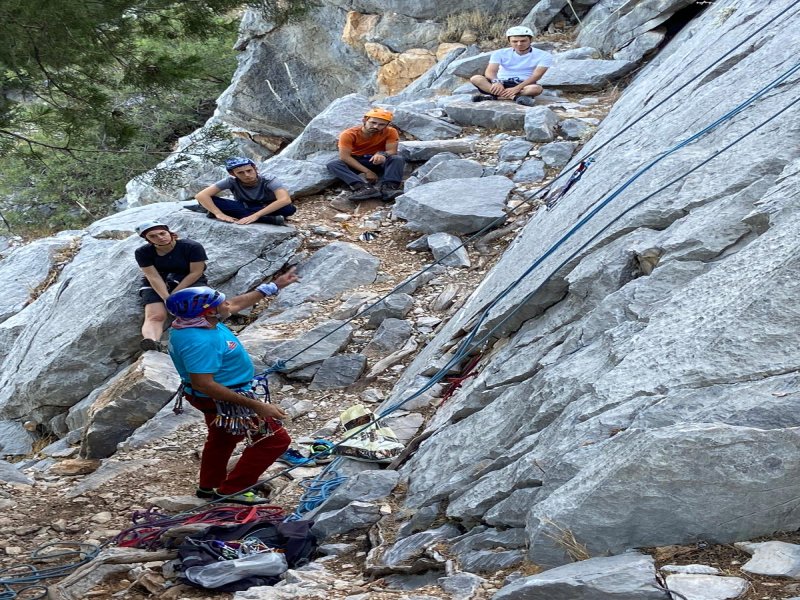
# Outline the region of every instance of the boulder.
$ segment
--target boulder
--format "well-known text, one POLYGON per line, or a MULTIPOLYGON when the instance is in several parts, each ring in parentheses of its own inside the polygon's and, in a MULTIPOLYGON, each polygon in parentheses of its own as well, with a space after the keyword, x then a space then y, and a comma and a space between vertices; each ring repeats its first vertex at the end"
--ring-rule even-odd
POLYGON ((469 267, 471 264, 467 251, 459 237, 450 234, 441 232, 432 234, 427 237, 427 243, 433 254, 435 260, 444 266, 457 267, 469 267))
POLYGON ((531 183, 541 181, 545 175, 545 164, 543 161, 535 159, 528 159, 522 163, 521 167, 516 170, 512 179, 516 183, 531 183))
POLYGON ((648 31, 639 35, 631 42, 617 51, 613 53, 612 58, 616 60, 624 60, 636 63, 640 62, 646 58, 662 44, 666 37, 667 33, 665 28, 659 28, 655 30, 648 31))
POLYGON ((447 232, 457 234, 469 234, 488 226, 502 224, 506 217, 503 209, 507 197, 513 187, 513 183, 505 177, 493 176, 480 178, 447 180, 418 186, 398 198, 393 211, 395 216, 408 221, 407 228, 424 233, 447 232), (458 202, 454 203, 451 198, 457 198, 458 202))
POLYGON ((413 298, 407 294, 397 292, 390 295, 369 309, 362 314, 369 317, 366 326, 369 329, 375 329, 387 319, 402 319, 406 316, 413 306, 413 298))
MULTIPOLYGON (((28 477, 21 472, 17 466, 4 460, 0 460, 0 482, 27 485, 34 485, 34 480, 28 477)), ((4 454, 5 452, 0 451, 4 454)))
POLYGON ((348 533, 355 530, 366 529, 375 524, 382 516, 379 506, 371 502, 354 501, 339 509, 326 512, 317 513, 311 531, 320 540, 324 540, 336 535, 348 533))
POLYGON ((535 32, 540 32, 545 29, 564 8, 569 4, 569 0, 541 0, 536 3, 520 24, 530 27, 535 32))
POLYGON ((394 56, 385 64, 380 67, 376 78, 379 93, 390 95, 401 91, 409 84, 429 70, 436 62, 436 57, 431 51, 420 48, 413 48, 394 56))
POLYGON ((481 589, 481 585, 487 580, 471 573, 464 572, 441 578, 438 581, 441 588, 452 597, 467 600, 473 598, 477 592, 481 589))
POLYGON ((302 278, 299 282, 282 290, 270 308, 271 313, 310 301, 316 302, 330 299, 355 288, 373 283, 377 275, 380 260, 353 244, 345 242, 333 242, 322 248, 297 267, 297 274, 302 278))
POLYGON ((469 153, 473 152, 477 138, 473 137, 450 140, 414 141, 401 141, 399 145, 400 154, 409 161, 426 161, 438 154, 443 153, 452 153, 456 154, 469 153))
POLYGON ((32 299, 32 293, 44 284, 55 268, 59 267, 69 260, 66 256, 72 252, 76 252, 80 245, 80 238, 72 236, 70 237, 52 237, 36 240, 24 246, 19 247, 4 255, 0 261, 0 279, 3 283, 4 292, 0 298, 0 323, 22 310, 32 299))
POLYGON ((315 194, 323 190, 336 181, 336 179, 325 166, 310 161, 289 159, 281 155, 267 160, 259 171, 277 177, 285 186, 287 190, 294 199, 315 194))
POLYGON ((557 63, 546 72, 538 82, 546 88, 555 88, 567 91, 584 91, 601 90, 633 71, 636 66, 635 62, 624 60, 569 60, 557 63))
POLYGON ((331 493, 329 497, 316 509, 305 516, 311 520, 315 514, 338 510, 356 501, 369 502, 380 500, 389 496, 399 481, 399 475, 398 471, 382 470, 361 472, 349 478, 331 493))
POLYGON ((118 444, 118 450, 132 450, 144 447, 158 440, 167 440, 177 431, 182 428, 195 425, 202 425, 204 421, 203 413, 184 404, 183 412, 176 414, 173 410, 173 403, 167 402, 160 411, 136 430, 125 440, 118 444))
POLYGON ((414 136, 416 139, 425 141, 454 138, 460 135, 462 131, 461 127, 452 124, 437 118, 403 108, 399 108, 394 111, 394 116, 393 123, 400 129, 414 136))
POLYGON ((635 552, 614 556, 591 558, 550 570, 540 574, 521 578, 505 586, 493 596, 493 600, 510 600, 523 597, 528 600, 573 600, 578 597, 588 600, 665 600, 664 592, 656 586, 655 570, 652 557, 635 552))
POLYGON ((576 142, 551 142, 540 147, 540 154, 545 165, 550 168, 562 168, 568 164, 577 146, 576 142))
POLYGON ((0 421, 0 456, 23 456, 32 453, 34 439, 30 432, 24 427, 22 423, 15 421, 0 421))
MULTIPOLYGON (((303 370, 313 366, 317 368, 323 361, 339 352, 349 343, 353 330, 351 326, 341 321, 332 320, 324 323, 314 328, 295 339, 286 341, 276 344, 266 352, 262 359, 265 364, 271 364, 278 360, 288 361, 285 366, 288 373, 303 370)), ((316 369, 305 380, 311 381, 316 369)), ((247 346, 246 341, 242 340, 243 345, 247 346)))
POLYGON ((557 116, 551 109, 544 107, 530 107, 524 114, 524 122, 525 138, 532 142, 549 142, 553 140, 555 136, 555 131, 559 121, 557 116))
POLYGON ((559 124, 559 128, 564 137, 570 140, 582 140, 595 129, 591 124, 581 119, 570 118, 564 120, 559 124))
POLYGON ((118 378, 114 385, 108 387, 97 398, 88 410, 89 420, 84 433, 81 448, 81 455, 86 458, 106 458, 116 452, 117 444, 125 440, 137 429, 158 413, 174 395, 181 380, 168 355, 157 352, 146 352, 118 378))
POLYGON ((743 550, 753 557, 742 566, 742 570, 750 573, 775 577, 784 577, 794 579, 800 579, 800 545, 777 541, 769 541, 760 543, 743 542, 735 544, 739 549, 743 550))
POLYGON ((347 388, 358 380, 366 366, 366 357, 361 354, 343 354, 327 358, 320 365, 309 388, 311 390, 322 390, 347 388))
POLYGON ((519 161, 527 158, 528 154, 533 147, 532 143, 523 139, 515 138, 503 144, 498 152, 498 159, 501 161, 519 161))
POLYGON ((450 92, 459 86, 462 79, 453 73, 453 66, 458 59, 462 59, 479 53, 479 49, 475 45, 465 48, 461 46, 452 49, 424 74, 408 85, 404 90, 394 97, 385 99, 385 101, 392 102, 412 98, 437 92, 450 92))
POLYGON ((714 575, 698 574, 672 574, 665 577, 666 586, 669 590, 696 600, 728 600, 740 597, 751 587, 747 580, 739 577, 722 577, 714 575))
POLYGON ((438 181, 453 179, 465 179, 483 176, 483 166, 474 161, 465 159, 449 160, 441 161, 432 168, 424 175, 419 178, 419 184, 423 184, 438 181))
POLYGON ((521 130, 524 126, 527 109, 523 106, 510 101, 486 101, 484 102, 454 102, 447 105, 445 109, 448 116, 459 125, 483 127, 487 129, 504 131, 515 130, 521 130))
POLYGON ((363 351, 364 355, 370 358, 381 358, 390 354, 399 348, 402 348, 413 333, 413 326, 407 321, 402 319, 392 318, 386 318, 381 323, 374 335, 363 351))

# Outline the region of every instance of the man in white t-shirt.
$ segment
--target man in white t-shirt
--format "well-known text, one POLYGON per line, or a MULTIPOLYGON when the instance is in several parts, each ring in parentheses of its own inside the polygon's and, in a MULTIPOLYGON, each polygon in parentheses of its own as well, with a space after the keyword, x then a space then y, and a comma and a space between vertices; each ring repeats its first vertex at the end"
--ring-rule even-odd
POLYGON ((493 100, 511 100, 527 106, 532 106, 534 97, 542 93, 543 89, 538 82, 553 63, 553 57, 550 53, 531 47, 533 32, 523 25, 509 28, 506 33, 510 47, 498 50, 491 54, 488 65, 483 75, 475 75, 470 80, 483 94, 472 97, 474 101, 493 100))

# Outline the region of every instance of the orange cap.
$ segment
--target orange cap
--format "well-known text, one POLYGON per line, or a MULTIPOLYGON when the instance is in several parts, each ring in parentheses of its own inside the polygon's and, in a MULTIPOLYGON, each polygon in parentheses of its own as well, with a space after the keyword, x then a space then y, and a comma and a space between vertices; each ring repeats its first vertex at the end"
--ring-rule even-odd
POLYGON ((387 110, 379 108, 371 108, 364 116, 367 118, 373 117, 391 122, 393 118, 393 113, 387 110))

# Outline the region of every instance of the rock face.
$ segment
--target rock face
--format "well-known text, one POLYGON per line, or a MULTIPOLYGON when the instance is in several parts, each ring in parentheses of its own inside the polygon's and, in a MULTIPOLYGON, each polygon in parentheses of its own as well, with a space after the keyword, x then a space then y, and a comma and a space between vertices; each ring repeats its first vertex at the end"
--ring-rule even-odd
MULTIPOLYGON (((800 177, 800 133, 785 108, 795 98, 788 87, 777 87, 741 113, 631 180, 640 168, 733 109, 748 96, 736 93, 741 79, 757 73, 752 89, 760 89, 796 63, 786 21, 773 19, 781 10, 795 18, 798 9, 788 0, 769 5, 746 0, 733 11, 711 5, 677 35, 654 61, 642 69, 579 155, 597 159, 571 190, 567 201, 532 216, 518 238, 459 311, 409 365, 384 406, 392 405, 424 382, 451 356, 452 348, 477 324, 477 339, 503 341, 484 350, 478 371, 432 418, 428 437, 401 471, 409 480, 407 503, 412 510, 442 502, 450 519, 469 532, 473 527, 526 528, 530 561, 552 567, 568 560, 551 536, 559 530, 571 532, 593 554, 697 540, 732 541, 800 527, 800 514, 790 500, 800 489, 796 460, 800 417, 786 405, 796 394, 800 354, 797 349, 800 248, 800 218, 794 204, 800 177), (743 44, 752 49, 733 60, 725 51, 743 44), (658 504, 680 497, 680 511, 658 504), (702 162, 737 139, 719 158, 702 162), (659 193, 653 193, 674 178, 680 182, 659 193), (453 446, 471 447, 467 454, 453 453, 453 446), (724 51, 715 45, 721 35, 727 40, 724 51), (688 55, 705 58, 687 65, 688 55), (620 190, 605 207, 599 203, 620 190)), ((398 199, 396 210, 402 215, 409 200, 428 183, 398 199)))

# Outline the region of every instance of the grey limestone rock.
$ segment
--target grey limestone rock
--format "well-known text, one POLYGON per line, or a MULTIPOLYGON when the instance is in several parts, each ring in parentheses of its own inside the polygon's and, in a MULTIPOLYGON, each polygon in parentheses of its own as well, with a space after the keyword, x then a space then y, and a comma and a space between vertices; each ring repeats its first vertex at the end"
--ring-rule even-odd
POLYGON ((545 164, 542 160, 534 159, 528 159, 522 163, 521 167, 516 170, 512 179, 515 183, 529 183, 541 181, 545 175, 545 164))
POLYGON ((442 541, 451 539, 457 536, 459 532, 455 526, 447 524, 435 529, 416 533, 397 541, 382 554, 376 561, 378 565, 395 569, 400 567, 413 568, 412 564, 423 552, 427 548, 442 541))
POLYGON ((640 34, 631 42, 617 51, 613 53, 612 58, 616 60, 624 60, 634 62, 639 62, 653 51, 657 49, 666 37, 666 28, 657 28, 657 29, 640 34))
POLYGON ((738 577, 725 577, 703 574, 671 574, 666 577, 666 586, 671 590, 693 600, 726 600, 741 597, 750 587, 750 583, 745 579, 738 577))
POLYGON ((457 234, 472 233, 492 224, 501 225, 505 220, 505 214, 502 209, 513 185, 506 177, 493 176, 464 180, 450 180, 420 185, 397 199, 394 210, 395 216, 408 221, 408 227, 413 230, 428 233, 447 232, 457 234), (453 202, 452 198, 458 198, 458 203, 453 202))
POLYGON ((800 546, 794 544, 778 541, 769 541, 760 543, 744 542, 735 545, 748 553, 753 557, 741 569, 747 572, 762 575, 800 579, 800 546))
POLYGON ((309 388, 311 390, 339 389, 348 387, 357 381, 366 367, 366 357, 361 354, 341 354, 325 359, 319 367, 309 388))
POLYGON ((343 321, 331 320, 317 326, 295 339, 278 343, 268 350, 262 360, 266 365, 278 360, 287 360, 286 369, 289 374, 311 367, 317 367, 308 376, 307 380, 311 380, 320 363, 336 354, 348 344, 352 336, 353 327, 343 321), (297 353, 301 353, 294 358, 289 359, 297 353))
POLYGON ((368 502, 380 500, 388 496, 396 486, 399 480, 399 472, 390 470, 372 470, 358 473, 348 479, 340 486, 316 509, 305 518, 313 519, 314 514, 329 512, 341 509, 355 501, 368 502))
POLYGON ((441 161, 431 169, 424 175, 419 177, 419 184, 423 184, 438 181, 454 179, 466 179, 480 177, 483 175, 483 166, 474 161, 465 159, 456 159, 452 160, 441 161))
POLYGON ((589 47, 580 47, 556 53, 554 55, 555 61, 582 59, 596 59, 601 58, 601 54, 597 49, 589 47))
POLYGON ((652 557, 634 552, 614 556, 592 558, 549 570, 543 573, 519 579, 505 586, 493 596, 493 600, 510 600, 520 598, 531 600, 573 600, 578 597, 587 600, 664 600, 665 593, 656 586, 655 570, 652 557))
POLYGON ((367 528, 376 523, 381 517, 380 507, 374 503, 354 501, 339 509, 318 513, 315 518, 311 531, 322 541, 335 535, 347 533, 355 530, 367 528))
MULTIPOLYGON (((17 466, 4 460, 0 460, 0 482, 28 485, 32 485, 35 481, 22 473, 17 466)), ((7 454, 3 450, 2 454, 7 454)))
POLYGON ((531 107, 524 113, 524 122, 525 138, 532 142, 551 142, 554 138, 559 120, 557 116, 551 109, 544 107, 531 107))
POLYGON ((601 90, 628 74, 636 67, 636 63, 625 60, 568 60, 558 63, 548 70, 540 80, 539 83, 546 88, 556 88, 566 91, 584 91, 601 90))
POLYGON ((331 185, 336 179, 324 165, 305 160, 296 160, 282 156, 278 156, 267 160, 259 170, 261 172, 266 172, 280 180, 293 198, 297 198, 316 194, 331 185))
POLYGON ((531 28, 536 32, 543 31, 553 20, 568 4, 568 0, 539 0, 531 9, 521 23, 522 24, 531 28))
POLYGON ((521 164, 520 162, 499 162, 496 166, 493 174, 495 175, 508 177, 513 175, 519 168, 521 164))
POLYGON ((547 167, 554 168, 560 168, 566 166, 571 158, 577 146, 576 142, 551 142, 540 147, 540 151, 542 160, 547 167))
POLYGON ((154 459, 136 459, 124 461, 104 461, 98 469, 85 477, 65 493, 67 498, 74 498, 95 490, 101 486, 119 477, 135 471, 141 471, 153 467, 158 461, 154 459))
POLYGON ((392 294, 362 314, 369 317, 366 326, 369 329, 374 329, 380 326, 383 321, 387 319, 402 319, 406 316, 413 306, 413 298, 407 294, 399 292, 392 294))
POLYGON ((446 152, 456 154, 469 153, 474 150, 476 137, 466 137, 450 140, 414 141, 400 141, 399 146, 400 154, 410 161, 426 161, 438 154, 446 152))
POLYGON ((167 403, 158 413, 134 431, 132 435, 118 445, 119 450, 129 450, 141 448, 157 440, 168 438, 179 429, 190 425, 203 423, 203 414, 199 411, 185 405, 182 413, 174 414, 172 403, 167 403))
POLYGON ((409 321, 403 319, 391 318, 386 318, 381 323, 374 335, 363 351, 364 355, 370 358, 378 358, 386 356, 390 354, 403 346, 413 333, 413 327, 409 321))
POLYGON ((474 597, 477 591, 480 590, 481 586, 486 580, 472 573, 462 572, 449 576, 440 578, 438 581, 441 588, 453 598, 468 600, 474 597))
POLYGON ((455 138, 461 134, 462 128, 441 119, 429 116, 425 114, 398 107, 394 112, 393 124, 396 124, 398 128, 412 135, 417 139, 426 141, 455 138))
POLYGON ((521 130, 524 126, 527 108, 510 101, 486 101, 482 102, 452 102, 445 107, 447 114, 452 120, 460 125, 481 127, 492 130, 521 130))
POLYGON ((533 147, 532 143, 523 139, 517 138, 509 141, 502 145, 502 146, 498 152, 498 159, 501 161, 515 161, 524 160, 533 147))
POLYGON ((581 119, 570 118, 563 120, 558 127, 566 139, 573 140, 579 140, 583 138, 595 128, 592 125, 581 119))
POLYGON ((471 263, 467 251, 459 237, 450 234, 441 232, 430 234, 427 239, 427 243, 433 254, 435 260, 440 264, 450 267, 469 267, 471 263))
POLYGON ((31 434, 24 428, 22 423, 17 421, 0 421, 0 456, 20 456, 29 454, 32 450, 34 440, 31 434))

